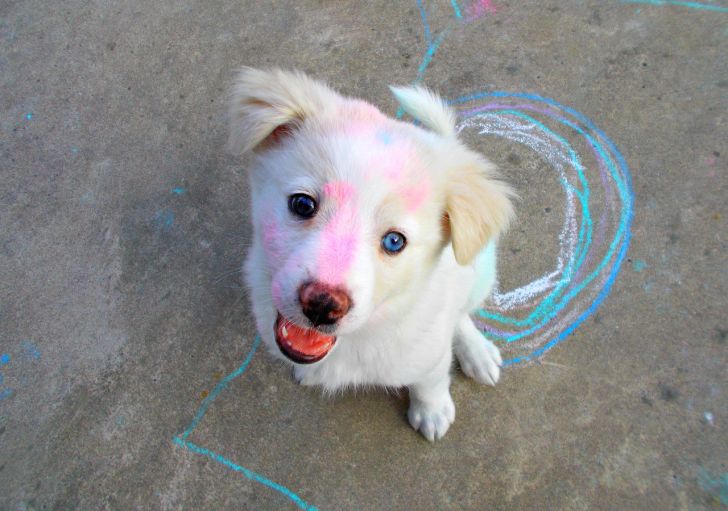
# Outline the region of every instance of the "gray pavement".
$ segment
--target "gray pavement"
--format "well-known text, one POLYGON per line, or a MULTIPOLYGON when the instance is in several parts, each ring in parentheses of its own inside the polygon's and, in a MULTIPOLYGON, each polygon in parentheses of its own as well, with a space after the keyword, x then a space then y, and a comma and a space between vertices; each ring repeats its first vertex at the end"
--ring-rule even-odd
POLYGON ((446 0, 427 2, 65 1, 0 1, 0 509, 8 509, 588 509, 728 509, 728 323, 727 204, 728 2, 446 0), (510 363, 497 388, 483 388, 457 374, 452 390, 459 416, 443 441, 430 445, 406 425, 407 392, 361 391, 331 398, 293 384, 288 370, 257 349, 250 308, 238 275, 249 234, 245 162, 225 155, 225 93, 235 68, 242 66, 300 68, 347 94, 364 97, 392 115, 398 109, 386 86, 421 81, 459 104, 464 137, 499 165, 521 194, 516 225, 502 242, 500 296, 483 310, 482 326, 499 340, 510 363), (556 267, 561 276, 546 293, 537 294, 538 280, 556 267))

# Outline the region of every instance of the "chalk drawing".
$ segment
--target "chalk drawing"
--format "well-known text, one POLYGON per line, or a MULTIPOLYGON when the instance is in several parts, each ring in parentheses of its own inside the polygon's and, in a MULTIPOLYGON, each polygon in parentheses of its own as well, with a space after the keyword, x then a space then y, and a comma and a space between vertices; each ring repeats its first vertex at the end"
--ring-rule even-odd
POLYGON ((451 3, 456 19, 466 22, 473 21, 487 14, 494 14, 498 11, 492 1, 493 0, 475 0, 465 7, 465 11, 468 16, 463 17, 462 12, 457 1, 458 0, 451 0, 451 3))
POLYGON ((698 473, 697 481, 701 489, 709 494, 721 504, 728 506, 728 472, 718 475, 713 475, 707 470, 701 467, 698 473))
MULTIPOLYGON (((0 354, 0 367, 7 365, 11 361, 11 357, 8 353, 0 354)), ((0 392, 0 401, 3 401, 13 395, 12 389, 2 389, 0 392)), ((5 381, 4 375, 0 372, 0 385, 4 384, 4 379, 5 381)))
MULTIPOLYGON (((11 376, 10 380, 20 384, 21 387, 27 385, 27 376, 23 374, 12 376, 13 368, 17 369, 19 361, 16 354, 12 355, 8 353, 2 353, 0 356, 0 367, 3 367, 3 371, 11 371, 11 376)), ((41 356, 40 352, 31 341, 25 340, 20 343, 23 350, 22 354, 24 358, 32 362, 36 362, 40 360, 41 356)), ((0 391, 0 401, 4 401, 16 394, 16 390, 12 388, 2 388, 0 391)), ((0 372, 0 386, 5 385, 5 374, 0 372)))
MULTIPOLYGON (((493 4, 492 0, 475 0, 472 4, 467 7, 468 16, 464 18, 458 4, 457 0, 451 0, 451 4, 453 9, 455 18, 433 39, 431 30, 426 10, 423 4, 422 0, 416 0, 417 5, 423 27, 423 31, 426 45, 426 49, 421 62, 418 68, 417 75, 412 84, 419 84, 424 78, 425 72, 443 41, 455 23, 466 24, 475 20, 487 14, 492 14, 496 12, 496 8, 493 4)), ((401 119, 404 114, 404 110, 400 107, 396 112, 396 118, 401 119)))
MULTIPOLYGON (((568 336, 603 302, 614 283, 629 246, 634 197, 628 165, 612 141, 587 118, 578 112, 553 100, 535 94, 502 92, 479 92, 448 101, 459 111, 458 131, 473 130, 484 137, 500 137, 529 148, 548 163, 563 191, 564 203, 564 218, 558 238, 559 249, 553 269, 515 290, 496 290, 491 304, 478 311, 475 319, 487 336, 497 342, 504 354, 504 366, 510 366, 535 360, 568 336), (598 218, 592 218, 594 195, 600 198, 598 218)), ((218 453, 192 442, 189 437, 204 418, 208 409, 233 380, 244 374, 260 344, 260 338, 256 337, 243 363, 234 371, 221 380, 204 399, 188 427, 172 440, 176 445, 217 462, 230 469, 279 493, 300 509, 312 510, 317 509, 289 489, 253 471, 218 453)), ((466 18, 456 0, 451 0, 454 19, 438 34, 433 36, 422 0, 416 0, 422 24, 426 47, 413 84, 421 82, 430 63, 454 23, 466 23, 480 16, 496 13, 496 8, 490 0, 475 1, 465 8, 466 18)), ((400 119, 404 113, 400 107, 395 115, 400 119)))
POLYGON ((32 342, 25 340, 21 344, 24 350, 24 354, 28 357, 34 360, 40 360, 41 356, 40 352, 32 342))
POLYGON ((622 3, 637 4, 644 4, 660 6, 677 6, 701 10, 704 10, 718 12, 728 12, 728 7, 726 7, 710 4, 700 2, 669 0, 621 0, 622 3))
POLYGON ((452 101, 460 110, 459 130, 476 130, 479 135, 501 137, 526 146, 548 162, 565 194, 565 216, 559 236, 559 251, 554 269, 519 288, 507 292, 496 288, 491 303, 479 311, 476 320, 488 337, 498 342, 504 354, 504 365, 508 366, 534 360, 572 333, 601 303, 608 293, 616 277, 629 245, 633 200, 630 175, 625 161, 612 142, 590 121, 581 114, 550 99, 532 94, 500 92, 472 94, 452 101), (602 235, 595 238, 590 199, 594 187, 600 187, 602 200, 611 202, 602 206, 602 213, 597 221, 596 231, 602 235), (561 131, 581 139, 581 147, 588 147, 590 151, 580 153, 561 131), (605 233, 612 235, 608 244, 604 238, 605 233))
POLYGON ((466 10, 467 14, 466 21, 468 22, 473 21, 484 16, 488 14, 495 14, 497 11, 496 7, 493 4, 492 0, 475 0, 466 10))
MULTIPOLYGON (((151 220, 151 224, 157 232, 161 232, 168 233, 172 232, 175 226, 176 215, 174 210, 175 198, 173 197, 165 197, 159 207, 155 212, 151 220)), ((169 193, 177 197, 182 197, 189 191, 184 187, 178 186, 170 189, 169 193)))
MULTIPOLYGON (((560 248, 555 268, 550 272, 517 289, 507 292, 495 291, 492 301, 494 305, 481 309, 476 319, 486 334, 500 343, 507 356, 503 359, 506 366, 533 360, 571 334, 601 303, 611 289, 629 245, 634 195, 628 166, 616 147, 594 123, 578 112, 553 100, 533 94, 501 92, 475 93, 449 102, 458 107, 461 120, 457 130, 474 129, 481 135, 502 137, 528 147, 544 158, 555 170, 565 195, 565 218, 559 238, 560 248), (605 203, 594 233, 589 204, 590 186, 601 186, 605 203), (583 144, 592 149, 590 154, 580 155, 559 131, 569 134, 577 133, 583 144), (613 234, 610 244, 603 243, 607 232, 613 234), (590 179, 592 174, 598 174, 598 180, 590 179), (581 163, 588 158, 591 164, 581 163)), ((433 39, 426 10, 420 0, 417 4, 426 35, 427 48, 414 82, 419 84, 448 31, 449 26, 433 39)), ((472 3, 480 6, 480 12, 496 12, 490 1, 472 3)), ((460 21, 463 15, 457 8, 455 18, 460 21)), ((401 107, 397 112, 398 119, 404 115, 401 107)))
POLYGON ((165 208, 156 212, 153 219, 153 223, 159 228, 167 232, 171 230, 174 224, 175 218, 174 212, 169 209, 165 208))
POLYGON ((311 511, 316 511, 316 507, 308 503, 286 487, 274 482, 260 474, 246 468, 219 454, 192 442, 188 438, 203 419, 208 409, 221 393, 235 379, 243 375, 248 367, 261 342, 260 336, 256 336, 250 349, 242 364, 234 371, 221 380, 203 401, 189 426, 179 435, 173 438, 174 443, 194 453, 204 456, 225 466, 253 481, 257 482, 278 492, 287 498, 300 509, 311 511))
POLYGON ((649 266, 647 264, 644 260, 638 259, 632 262, 633 270, 639 273, 649 266))

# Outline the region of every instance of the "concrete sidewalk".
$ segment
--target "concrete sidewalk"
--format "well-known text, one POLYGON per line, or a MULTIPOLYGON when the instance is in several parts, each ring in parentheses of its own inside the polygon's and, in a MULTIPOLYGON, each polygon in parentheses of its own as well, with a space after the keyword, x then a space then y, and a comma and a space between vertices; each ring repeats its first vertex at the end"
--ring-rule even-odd
POLYGON ((728 2, 463 0, 380 2, 83 1, 53 2, 0 3, 0 509, 601 509, 728 509, 728 319, 727 211, 728 2), (459 416, 443 441, 429 445, 406 422, 407 395, 375 391, 325 398, 315 390, 294 385, 287 370, 258 349, 250 308, 238 276, 249 234, 245 163, 225 155, 225 94, 234 70, 240 66, 299 68, 351 95, 366 98, 394 116, 398 109, 386 85, 423 82, 457 104, 463 137, 497 163, 519 192, 518 222, 502 242, 500 294, 480 314, 481 327, 497 340, 510 364, 496 388, 484 388, 458 374, 452 389, 459 416))

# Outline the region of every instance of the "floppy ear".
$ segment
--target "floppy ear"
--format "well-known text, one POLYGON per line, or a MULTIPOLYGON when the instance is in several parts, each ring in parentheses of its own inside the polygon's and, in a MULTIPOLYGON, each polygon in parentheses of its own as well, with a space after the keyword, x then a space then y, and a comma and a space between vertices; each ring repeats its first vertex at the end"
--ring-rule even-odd
POLYGON ((435 93, 421 86, 401 87, 396 87, 390 86, 390 89, 404 111, 420 122, 426 127, 445 137, 455 137, 455 114, 451 108, 445 104, 443 100, 435 93))
MULTIPOLYGON (((445 230, 449 232, 457 262, 462 265, 468 265, 486 244, 506 229, 514 213, 511 200, 516 194, 508 185, 497 179, 497 174, 494 166, 457 142, 457 146, 446 156, 450 162, 455 161, 448 174, 446 188, 446 215, 445 230)), ((456 139, 456 114, 437 94, 421 86, 412 87, 389 87, 404 111, 433 131, 449 139, 456 139)))
POLYGON ((325 85, 315 81, 300 72, 287 72, 276 69, 264 71, 246 67, 238 72, 231 93, 229 108, 229 137, 227 148, 232 154, 242 154, 255 148, 265 141, 274 142, 288 133, 297 129, 304 120, 330 106, 338 95, 325 85))
POLYGON ((514 214, 512 200, 516 195, 510 186, 496 178, 495 166, 476 156, 472 161, 451 170, 447 184, 446 207, 447 223, 456 260, 461 265, 468 265, 491 239, 496 239, 507 227, 514 214))

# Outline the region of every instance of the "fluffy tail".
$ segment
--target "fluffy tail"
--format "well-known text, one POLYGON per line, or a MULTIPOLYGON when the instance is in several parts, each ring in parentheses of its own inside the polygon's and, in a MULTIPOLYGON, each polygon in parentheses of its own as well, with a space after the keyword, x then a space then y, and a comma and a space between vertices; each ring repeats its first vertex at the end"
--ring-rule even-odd
POLYGON ((454 137, 456 133, 455 129, 456 117, 454 111, 444 103, 444 102, 438 95, 427 89, 420 86, 400 87, 389 86, 391 91, 404 110, 408 114, 428 128, 446 137, 454 137))

